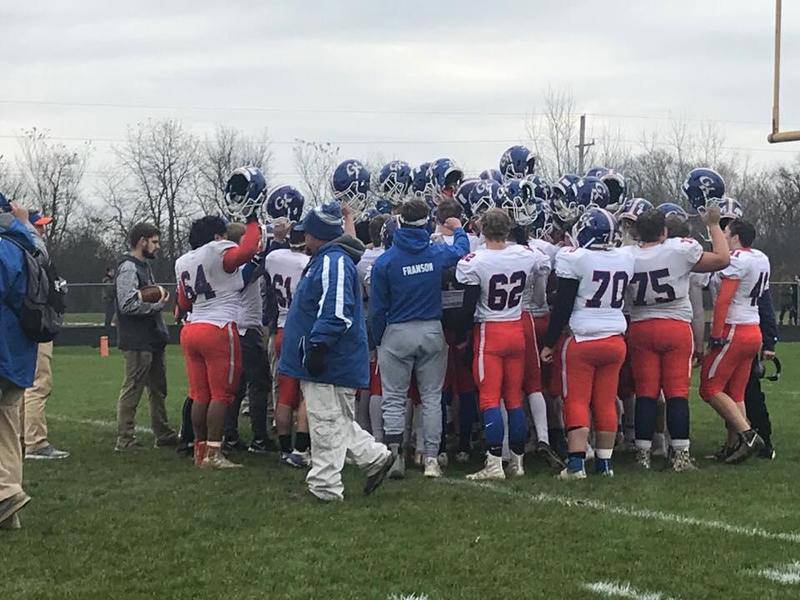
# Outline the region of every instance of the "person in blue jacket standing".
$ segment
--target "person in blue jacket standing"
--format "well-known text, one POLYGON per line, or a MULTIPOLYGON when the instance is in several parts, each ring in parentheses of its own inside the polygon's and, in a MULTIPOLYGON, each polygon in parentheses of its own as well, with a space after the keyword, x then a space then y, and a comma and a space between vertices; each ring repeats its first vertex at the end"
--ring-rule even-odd
POLYGON ((400 227, 395 233, 391 247, 377 259, 372 268, 370 290, 371 307, 370 312, 371 330, 378 347, 378 358, 383 394, 384 440, 396 459, 390 478, 404 478, 403 438, 406 403, 411 377, 414 371, 421 399, 424 437, 424 474, 428 477, 441 477, 441 469, 437 459, 441 439, 442 423, 441 396, 447 358, 447 348, 441 324, 442 310, 441 282, 443 270, 454 266, 470 250, 468 237, 457 218, 451 217, 443 224, 454 232, 452 245, 431 243, 428 227, 429 209, 425 201, 414 199, 406 202, 401 206, 399 218, 400 227))
POLYGON ((302 395, 306 401, 311 441, 311 468, 306 479, 310 492, 323 501, 342 500, 344 489, 341 476, 347 454, 368 475, 363 492, 369 494, 380 485, 395 459, 385 445, 377 442, 354 421, 355 390, 368 387, 369 381, 368 345, 363 308, 361 284, 355 267, 365 249, 363 243, 344 233, 341 207, 333 200, 310 211, 296 229, 305 233, 306 250, 312 257, 297 288, 286 321, 278 372, 300 379, 302 395))
POLYGON ((21 527, 17 512, 31 500, 22 489, 23 456, 20 441, 20 413, 24 390, 32 385, 37 359, 37 344, 29 339, 22 329, 18 315, 27 292, 28 275, 25 256, 21 247, 31 253, 35 252, 34 240, 24 224, 28 222, 27 210, 9 202, 0 193, 0 273, 0 529, 16 529, 21 527))

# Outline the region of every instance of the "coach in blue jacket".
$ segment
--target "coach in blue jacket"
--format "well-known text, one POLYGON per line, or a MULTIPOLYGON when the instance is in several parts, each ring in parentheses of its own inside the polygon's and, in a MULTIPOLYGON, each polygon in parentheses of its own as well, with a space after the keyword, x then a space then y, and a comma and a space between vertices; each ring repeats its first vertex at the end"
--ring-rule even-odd
POLYGON ((454 231, 453 245, 432 244, 428 229, 429 209, 425 202, 416 199, 405 202, 400 209, 400 227, 394 235, 392 246, 373 264, 370 287, 370 311, 371 329, 377 345, 383 395, 382 405, 385 441, 396 458, 390 477, 401 479, 404 475, 403 433, 405 428, 405 410, 412 371, 415 375, 421 399, 424 437, 425 476, 440 477, 441 473, 437 458, 442 428, 441 395, 447 357, 445 341, 440 320, 442 316, 441 286, 443 270, 456 264, 460 258, 469 252, 469 240, 458 219, 450 218, 443 224, 454 231))
POLYGON ((27 270, 25 256, 20 246, 33 253, 35 249, 33 238, 23 223, 28 223, 27 211, 11 204, 0 193, 0 284, 0 529, 20 527, 17 512, 31 499, 22 489, 23 458, 20 440, 20 413, 24 390, 32 385, 36 366, 37 344, 28 338, 22 328, 17 315, 27 292, 27 270))
POLYGON ((341 475, 347 453, 367 475, 364 493, 369 494, 380 484, 394 461, 394 457, 383 444, 377 442, 354 421, 355 389, 369 387, 369 358, 360 282, 355 265, 360 259, 365 249, 362 243, 349 235, 344 235, 342 213, 338 203, 333 201, 311 210, 295 229, 304 232, 306 249, 312 256, 293 298, 285 325, 281 356, 278 368, 280 372, 300 380, 302 393, 306 402, 311 440, 312 465, 306 480, 311 493, 321 500, 342 500, 344 491, 341 475))

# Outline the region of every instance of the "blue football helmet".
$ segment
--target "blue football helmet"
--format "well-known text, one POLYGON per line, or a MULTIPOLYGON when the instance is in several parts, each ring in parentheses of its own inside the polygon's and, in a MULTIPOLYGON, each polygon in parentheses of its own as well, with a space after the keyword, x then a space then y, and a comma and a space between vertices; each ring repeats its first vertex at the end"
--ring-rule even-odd
POLYGON ((496 169, 486 169, 479 174, 479 178, 485 180, 492 180, 498 183, 503 184, 503 177, 500 171, 496 169))
POLYGON ((565 174, 560 177, 555 184, 551 185, 551 193, 552 199, 568 196, 567 200, 574 200, 573 196, 574 192, 573 186, 580 178, 579 176, 572 174, 565 174))
POLYGON ((504 179, 521 179, 528 175, 533 174, 535 166, 535 156, 526 146, 516 145, 507 149, 500 158, 499 169, 501 174, 504 179))
POLYGON ((661 212, 667 217, 671 215, 676 215, 678 219, 684 222, 688 220, 688 215, 683 207, 675 203, 668 202, 664 202, 656 207, 657 210, 661 212))
POLYGON ((410 166, 406 161, 396 160, 388 163, 382 167, 379 173, 377 189, 379 194, 394 205, 400 204, 406 197, 411 187, 411 182, 412 170, 410 166))
POLYGON ((727 219, 734 220, 743 218, 744 212, 740 202, 736 199, 724 196, 717 201, 717 205, 720 209, 720 220, 727 219))
POLYGON ((530 175, 525 178, 529 181, 532 187, 532 191, 533 197, 545 203, 549 203, 552 197, 552 186, 543 178, 537 175, 530 175))
POLYGON ((725 195, 725 184, 723 179, 715 170, 708 168, 696 168, 691 170, 682 186, 682 190, 690 205, 697 212, 703 212, 709 200, 721 198, 725 195))
POLYGON ((363 211, 367 206, 370 184, 370 173, 363 163, 355 159, 349 159, 340 163, 333 172, 331 179, 331 185, 334 197, 342 203, 347 204, 356 215, 363 211))
POLYGON ((575 194, 577 205, 586 208, 593 206, 605 209, 609 205, 610 196, 608 188, 602 180, 596 177, 586 176, 577 181, 574 185, 575 194))
POLYGON ((549 241, 553 226, 549 211, 545 207, 543 203, 534 200, 531 205, 531 215, 532 219, 530 224, 529 229, 534 238, 539 239, 543 239, 549 241))
POLYGON ((378 198, 375 202, 374 208, 376 209, 379 214, 390 214, 392 211, 393 205, 388 199, 384 198, 378 198))
POLYGON ((524 179, 510 179, 503 187, 503 193, 500 198, 499 208, 504 209, 517 225, 524 226, 528 225, 532 220, 530 209, 530 205, 533 198, 533 191, 532 184, 528 181, 524 179))
POLYGON ((601 179, 609 172, 608 168, 601 166, 594 166, 587 170, 585 177, 596 177, 601 179))
POLYGON ((624 203, 624 204, 617 213, 617 218, 621 221, 628 221, 635 222, 641 214, 654 208, 652 203, 648 200, 643 198, 632 198, 624 203))
POLYGON ((607 249, 613 245, 616 235, 616 223, 613 216, 607 210, 597 207, 590 207, 580 215, 572 228, 571 237, 574 246, 583 248, 598 249, 607 249))
POLYGON ((226 213, 230 218, 238 220, 245 220, 257 212, 261 207, 265 198, 267 187, 265 178, 261 170, 256 167, 240 167, 233 171, 226 184, 224 193, 226 213))
POLYGON ((438 158, 429 165, 428 179, 432 183, 434 192, 433 199, 435 203, 445 197, 452 197, 464 177, 464 172, 451 158, 438 158))
POLYGON ((425 162, 416 167, 412 170, 411 183, 411 194, 413 197, 425 200, 433 196, 433 185, 429 178, 429 168, 431 163, 425 162))
POLYGON ((500 206, 504 194, 502 186, 494 180, 480 180, 474 187, 471 192, 469 201, 472 215, 476 217, 480 216, 490 209, 500 206))
POLYGON ((284 185, 276 188, 269 193, 266 203, 266 207, 267 221, 270 222, 282 217, 289 219, 292 222, 300 222, 305 200, 303 195, 297 189, 290 185, 284 185))
POLYGON ((612 169, 607 169, 607 172, 603 175, 600 178, 609 190, 609 202, 607 208, 612 209, 620 206, 627 196, 627 184, 623 175, 619 172, 612 169))
POLYGON ((454 196, 454 198, 460 205, 465 216, 469 220, 473 217, 470 199, 471 193, 477 184, 478 184, 483 180, 476 178, 470 178, 462 181, 457 190, 454 196))
POLYGON ((381 229, 381 234, 382 244, 385 249, 388 249, 392 245, 394 236, 396 232, 400 227, 399 218, 398 216, 393 216, 384 223, 381 229))

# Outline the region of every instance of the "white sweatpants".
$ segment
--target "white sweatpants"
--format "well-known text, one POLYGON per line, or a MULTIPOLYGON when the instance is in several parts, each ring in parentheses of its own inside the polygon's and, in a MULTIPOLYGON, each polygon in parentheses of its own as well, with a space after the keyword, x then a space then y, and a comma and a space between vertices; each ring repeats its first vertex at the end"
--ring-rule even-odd
POLYGON ((390 451, 386 446, 378 442, 367 432, 362 429, 354 420, 355 389, 301 380, 301 389, 306 402, 311 442, 311 468, 306 479, 310 492, 322 500, 342 500, 344 488, 341 473, 348 455, 359 468, 368 475, 374 474, 390 451))

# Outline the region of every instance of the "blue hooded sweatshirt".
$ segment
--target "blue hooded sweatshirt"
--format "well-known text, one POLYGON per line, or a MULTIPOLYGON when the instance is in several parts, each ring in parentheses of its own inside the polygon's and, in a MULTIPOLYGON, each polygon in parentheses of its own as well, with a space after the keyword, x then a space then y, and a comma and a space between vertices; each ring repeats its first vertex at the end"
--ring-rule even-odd
POLYGON ((278 368, 279 372, 298 379, 351 388, 366 388, 369 384, 369 356, 360 280, 355 266, 365 249, 360 241, 346 235, 325 244, 311 259, 293 297, 286 321, 278 368), (324 372, 313 377, 303 366, 304 349, 312 343, 321 343, 327 347, 324 372))
MULTIPOLYGON (((20 309, 27 290, 27 269, 24 254, 18 246, 0 235, 0 379, 5 379, 19 387, 26 388, 32 386, 35 371, 37 356, 37 344, 29 339, 21 328, 17 314, 20 309)), ((31 252, 36 251, 30 234, 22 223, 8 213, 0 214, 0 232, 12 238, 31 252)))
POLYGON ((455 229, 452 245, 431 243, 429 232, 423 228, 411 227, 402 227, 395 232, 391 247, 378 258, 372 268, 370 288, 370 319, 372 335, 379 346, 387 325, 415 320, 439 320, 442 316, 441 287, 443 270, 455 266, 462 257, 469 253, 470 247, 468 237, 462 228, 455 229))

